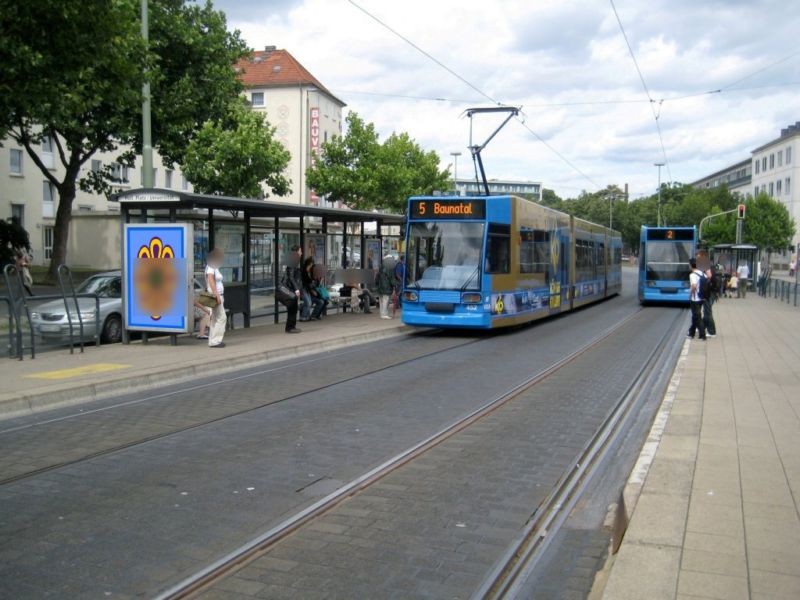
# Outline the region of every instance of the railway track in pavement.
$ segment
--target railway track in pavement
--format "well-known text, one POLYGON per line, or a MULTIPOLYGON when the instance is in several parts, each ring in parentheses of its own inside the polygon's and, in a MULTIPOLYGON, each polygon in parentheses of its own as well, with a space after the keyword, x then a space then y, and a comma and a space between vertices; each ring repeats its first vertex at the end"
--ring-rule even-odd
MULTIPOLYGON (((347 500, 365 492, 392 474, 506 406, 604 342, 639 316, 640 308, 621 321, 617 322, 580 347, 443 427, 438 431, 343 485, 331 493, 284 520, 159 594, 158 600, 170 600, 195 597, 267 554, 282 542, 330 512, 347 500)), ((635 403, 637 391, 642 389, 643 383, 667 352, 667 343, 674 334, 675 324, 686 316, 680 311, 640 370, 635 379, 564 474, 553 491, 537 509, 531 521, 526 525, 522 539, 516 541, 476 593, 476 598, 505 597, 518 577, 534 561, 536 554, 543 546, 544 532, 551 533, 580 492, 583 483, 635 403)))

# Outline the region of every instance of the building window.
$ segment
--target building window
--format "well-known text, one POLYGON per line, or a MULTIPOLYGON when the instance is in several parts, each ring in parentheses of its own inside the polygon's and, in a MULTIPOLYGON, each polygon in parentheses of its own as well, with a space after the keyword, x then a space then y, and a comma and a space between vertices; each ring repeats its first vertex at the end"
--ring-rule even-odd
POLYGON ((120 163, 116 162, 112 166, 112 180, 116 182, 125 184, 129 183, 129 167, 120 163))
POLYGON ((102 162, 98 159, 92 159, 91 164, 91 171, 94 173, 99 173, 101 170, 102 166, 102 162))
POLYGON ((181 188, 183 191, 187 191, 189 187, 188 181, 185 175, 183 176, 182 177, 181 188))
POLYGON ((42 139, 42 151, 45 153, 53 153, 53 139, 49 136, 44 136, 42 139))
POLYGON ((43 235, 44 257, 46 260, 50 260, 52 258, 53 250, 54 230, 54 226, 43 226, 43 235))
POLYGON ((761 164, 762 171, 766 172, 767 168, 767 158, 765 155, 762 159, 762 166, 761 164))
POLYGON ((755 174, 759 174, 760 170, 760 161, 757 159, 755 162, 755 174))
POLYGON ((770 169, 774 169, 775 167, 775 157, 774 153, 769 155, 769 167, 770 169))
POLYGON ((43 183, 43 193, 42 200, 43 204, 42 209, 42 216, 46 218, 50 218, 54 217, 55 212, 54 208, 56 191, 55 193, 55 186, 49 181, 45 180, 43 183))
POLYGON ((11 218, 19 223, 20 226, 24 228, 25 226, 25 204, 11 204, 11 218))
POLYGON ((18 149, 10 149, 10 171, 12 174, 21 175, 23 171, 23 159, 22 150, 18 149))
POLYGON ((779 150, 777 154, 777 163, 778 167, 781 167, 783 164, 783 150, 779 150))
POLYGON ((771 182, 769 184, 769 195, 770 197, 774 196, 774 184, 775 183, 771 182))
POLYGON ((173 175, 173 170, 171 169, 166 169, 165 172, 165 186, 167 189, 171 189, 172 185, 173 175))
POLYGON ((782 180, 778 179, 776 182, 776 195, 780 196, 781 194, 782 196, 782 180))
POLYGON ((785 179, 785 192, 787 195, 791 194, 791 190, 790 186, 791 182, 790 176, 785 179))
POLYGON ((787 165, 791 163, 792 155, 792 147, 787 147, 786 150, 786 163, 787 165))
POLYGON ((264 106, 264 92, 252 92, 251 95, 251 106, 264 106))
POLYGON ((93 212, 94 208, 90 205, 78 205, 78 211, 82 213, 86 213, 93 212))

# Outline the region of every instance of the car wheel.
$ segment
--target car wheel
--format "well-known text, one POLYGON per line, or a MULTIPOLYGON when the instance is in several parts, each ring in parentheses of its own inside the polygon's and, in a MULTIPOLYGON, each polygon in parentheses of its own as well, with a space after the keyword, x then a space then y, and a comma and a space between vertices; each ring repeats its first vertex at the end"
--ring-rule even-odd
POLYGON ((107 317, 103 325, 101 336, 101 343, 117 343, 121 341, 122 337, 122 324, 120 315, 113 314, 107 317))

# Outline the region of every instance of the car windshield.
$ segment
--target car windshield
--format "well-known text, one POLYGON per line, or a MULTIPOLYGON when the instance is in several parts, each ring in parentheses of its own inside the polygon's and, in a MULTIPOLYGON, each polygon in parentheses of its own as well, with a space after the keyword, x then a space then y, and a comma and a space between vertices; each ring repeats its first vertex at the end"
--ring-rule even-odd
POLYGON ((95 294, 100 297, 113 298, 121 298, 121 276, 95 276, 87 279, 76 289, 77 293, 84 294, 95 294))
POLYGON ((681 281, 687 280, 691 271, 689 263, 692 257, 692 242, 675 242, 649 241, 647 245, 647 264, 647 280, 681 281))
POLYGON ((414 223, 410 226, 408 245, 408 280, 410 285, 419 289, 446 290, 480 290, 480 260, 484 234, 484 223, 468 222, 434 222, 414 223))

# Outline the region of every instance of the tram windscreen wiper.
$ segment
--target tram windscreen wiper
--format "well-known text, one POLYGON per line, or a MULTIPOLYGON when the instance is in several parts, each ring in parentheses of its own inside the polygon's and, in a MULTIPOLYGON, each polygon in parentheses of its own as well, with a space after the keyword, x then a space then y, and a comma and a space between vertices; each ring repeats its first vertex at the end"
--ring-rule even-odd
POLYGON ((479 272, 480 270, 480 265, 478 265, 473 271, 469 277, 460 288, 460 291, 465 291, 471 282, 479 272))

